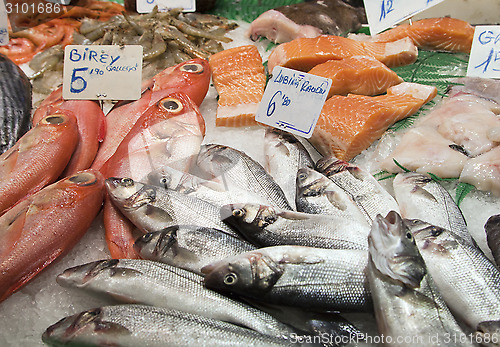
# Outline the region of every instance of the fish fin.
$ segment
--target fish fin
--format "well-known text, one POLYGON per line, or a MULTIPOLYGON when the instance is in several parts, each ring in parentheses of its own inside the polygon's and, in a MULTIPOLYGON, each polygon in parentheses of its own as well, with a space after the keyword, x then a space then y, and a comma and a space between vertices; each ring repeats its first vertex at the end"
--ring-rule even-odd
POLYGON ((155 206, 147 204, 145 214, 150 218, 152 218, 158 220, 162 220, 162 221, 167 223, 169 222, 173 222, 173 218, 164 210, 155 206))
POLYGON ((341 200, 336 192, 332 191, 326 191, 325 194, 329 202, 337 209, 341 211, 345 211, 347 207, 345 203, 341 200))
POLYGON ((425 198, 434 202, 437 202, 436 197, 423 188, 417 185, 415 185, 412 190, 411 193, 417 194, 420 195, 425 198))
POLYGON ((17 213, 5 226, 0 225, 0 257, 3 257, 9 251, 19 238, 23 231, 26 219, 27 207, 17 213))
POLYGON ((294 211, 282 211, 276 214, 279 215, 277 216, 290 220, 305 220, 310 218, 308 214, 306 214, 294 211))

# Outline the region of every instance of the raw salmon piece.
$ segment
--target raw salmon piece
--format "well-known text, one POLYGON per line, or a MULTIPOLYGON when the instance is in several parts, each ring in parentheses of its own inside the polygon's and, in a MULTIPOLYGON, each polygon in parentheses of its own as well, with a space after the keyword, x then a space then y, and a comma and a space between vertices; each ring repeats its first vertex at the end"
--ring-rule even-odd
POLYGON ((404 65, 413 63, 417 59, 418 53, 416 47, 408 37, 394 42, 383 43, 375 42, 364 42, 338 36, 328 35, 322 35, 315 38, 300 38, 280 45, 274 48, 268 59, 268 68, 271 72, 275 66, 282 66, 303 71, 309 71, 315 66, 330 60, 337 60, 360 55, 373 57, 390 67, 404 65))
POLYGON ((216 126, 245 126, 258 124, 255 120, 255 114, 263 95, 266 81, 265 73, 261 57, 256 47, 252 45, 246 45, 222 51, 213 55, 209 59, 209 64, 212 71, 212 78, 216 89, 219 94, 218 106, 216 116, 216 126))
POLYGON ((474 32, 474 27, 467 22, 454 18, 444 17, 442 18, 432 18, 424 19, 408 24, 401 25, 377 35, 374 39, 377 42, 390 42, 409 37, 418 48, 428 48, 436 50, 444 50, 452 52, 459 52, 470 53, 474 32))
POLYGON ((315 66, 308 73, 332 79, 332 84, 328 96, 337 95, 346 95, 351 93, 370 96, 385 93, 389 87, 399 84, 404 81, 396 73, 374 58, 365 56, 356 56, 338 60, 331 60, 315 66))
POLYGON ((436 96, 438 90, 434 87, 404 82, 388 89, 387 94, 375 97, 356 95, 351 94, 347 96, 334 95, 325 103, 310 141, 322 155, 333 155, 339 159, 347 161, 353 158, 367 148, 377 139, 395 122, 413 114, 423 105, 436 96))

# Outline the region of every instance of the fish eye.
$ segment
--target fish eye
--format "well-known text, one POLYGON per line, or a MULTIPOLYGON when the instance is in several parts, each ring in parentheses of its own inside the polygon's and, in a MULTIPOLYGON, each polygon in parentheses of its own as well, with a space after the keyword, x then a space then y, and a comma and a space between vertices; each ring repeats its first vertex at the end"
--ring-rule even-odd
POLYGON ((121 180, 121 184, 126 187, 132 186, 134 185, 134 181, 132 179, 128 178, 122 178, 121 180))
POLYGON ((233 216, 236 217, 240 217, 244 216, 244 210, 242 209, 235 209, 232 213, 233 216))
POLYGON ((180 67, 180 70, 185 72, 194 73, 202 73, 204 69, 202 65, 197 63, 190 63, 180 67))
POLYGON ((160 105, 165 111, 172 113, 179 113, 183 108, 181 101, 175 98, 166 98, 161 100, 160 105))
POLYGON ((142 241, 144 242, 148 242, 152 240, 153 236, 153 234, 151 233, 146 233, 148 234, 144 234, 141 238, 142 241))
POLYGON ((409 232, 407 232, 406 235, 407 239, 412 240, 412 238, 413 238, 411 233, 409 232))
POLYGON ((305 173, 300 173, 298 176, 299 179, 302 180, 303 180, 307 178, 307 174, 305 173))
POLYGON ((230 286, 236 284, 238 280, 238 278, 236 274, 231 272, 225 275, 223 280, 224 284, 230 286))

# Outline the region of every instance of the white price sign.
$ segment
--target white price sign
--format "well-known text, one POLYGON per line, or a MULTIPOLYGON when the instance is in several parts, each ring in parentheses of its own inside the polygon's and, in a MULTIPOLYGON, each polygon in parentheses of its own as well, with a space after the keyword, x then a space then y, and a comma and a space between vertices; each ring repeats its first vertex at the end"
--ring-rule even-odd
POLYGON ((364 0, 366 14, 371 34, 374 35, 402 21, 445 0, 368 0, 364 0))
POLYGON ((497 26, 476 26, 468 64, 467 76, 500 79, 500 26, 496 25, 497 26))
POLYGON ((196 12, 196 0, 136 0, 136 8, 138 13, 148 13, 152 11, 155 6, 158 6, 159 11, 176 8, 183 8, 184 12, 196 12))
POLYGON ((276 66, 273 70, 258 108, 255 119, 264 124, 275 127, 300 136, 307 138, 311 137, 332 83, 331 79, 326 78, 287 68, 276 66))
POLYGON ((142 60, 143 48, 139 45, 128 45, 124 46, 112 45, 95 46, 91 45, 67 45, 65 49, 63 77, 63 98, 68 99, 101 100, 136 100, 140 98, 141 92, 142 60))
POLYGON ((4 0, 0 0, 0 46, 3 45, 7 45, 9 41, 8 26, 8 19, 6 10, 4 2, 4 0))

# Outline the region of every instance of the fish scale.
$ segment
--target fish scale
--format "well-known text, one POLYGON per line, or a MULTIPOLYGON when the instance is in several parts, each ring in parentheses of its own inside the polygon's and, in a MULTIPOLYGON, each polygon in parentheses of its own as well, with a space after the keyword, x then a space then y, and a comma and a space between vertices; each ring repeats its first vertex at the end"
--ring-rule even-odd
POLYGON ((4 152, 15 144, 19 138, 27 132, 30 128, 31 106, 32 108, 31 84, 26 76, 19 67, 2 54, 0 54, 0 116, 0 154, 4 152))
POLYGON ((46 343, 53 346, 59 346, 64 343, 99 345, 116 345, 127 347, 147 346, 151 347, 180 346, 276 346, 292 345, 288 340, 264 335, 236 325, 184 312, 162 308, 143 305, 113 305, 87 311, 65 318, 50 327, 43 333, 42 340, 46 343))
POLYGON ((107 294, 117 297, 121 301, 145 304, 179 310, 243 326, 267 335, 279 337, 286 336, 295 331, 291 328, 280 322, 268 314, 242 302, 227 297, 203 287, 203 277, 189 271, 155 261, 135 259, 123 259, 119 260, 102 260, 70 268, 66 270, 57 277, 57 281, 61 286, 77 288, 88 292, 102 295, 107 294))

